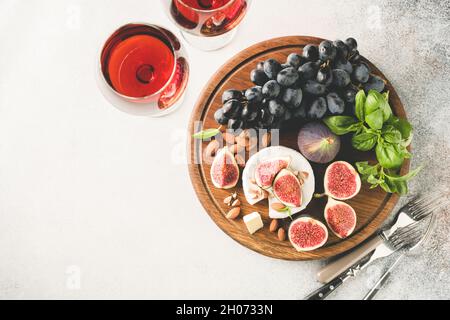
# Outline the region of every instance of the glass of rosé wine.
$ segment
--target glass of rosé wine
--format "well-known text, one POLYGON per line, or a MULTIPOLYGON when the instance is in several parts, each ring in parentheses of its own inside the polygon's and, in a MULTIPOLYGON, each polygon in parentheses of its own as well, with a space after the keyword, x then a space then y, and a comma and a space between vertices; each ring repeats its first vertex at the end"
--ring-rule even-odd
POLYGON ((120 110, 136 115, 155 116, 165 115, 173 111, 182 103, 189 75, 189 68, 186 54, 180 42, 174 34, 166 29, 155 25, 140 23, 129 23, 119 28, 111 34, 104 44, 99 55, 98 70, 98 83, 101 91, 107 100, 120 110))
POLYGON ((251 0, 161 0, 167 13, 170 18, 180 29, 181 33, 188 43, 199 49, 207 51, 216 50, 225 46, 231 42, 237 31, 237 28, 242 21, 249 7, 251 0))

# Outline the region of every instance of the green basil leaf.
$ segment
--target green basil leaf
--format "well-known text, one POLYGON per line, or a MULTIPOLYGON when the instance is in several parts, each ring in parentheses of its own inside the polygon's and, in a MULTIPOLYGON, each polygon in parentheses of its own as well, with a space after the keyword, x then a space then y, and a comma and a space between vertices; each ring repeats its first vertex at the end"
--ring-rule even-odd
POLYGON ((375 150, 376 152, 377 159, 382 167, 388 169, 394 169, 399 168, 402 164, 404 160, 403 154, 397 150, 396 146, 388 143, 378 143, 375 150))
POLYGON ((389 120, 389 119, 392 115, 392 110, 389 104, 386 96, 374 90, 370 90, 367 97, 365 105, 366 118, 368 116, 367 115, 377 111, 377 110, 381 110, 381 111, 383 115, 383 123, 389 120))
POLYGON ((366 112, 365 120, 370 127, 371 128, 375 130, 378 130, 382 128, 384 120, 383 119, 383 114, 381 110, 379 109, 367 114, 366 112))
POLYGON ((356 162, 355 164, 360 174, 371 174, 376 175, 378 172, 378 164, 376 165, 371 165, 367 162, 369 161, 364 161, 360 162, 356 162))
POLYGON ((385 182, 393 192, 396 192, 400 194, 400 195, 404 195, 408 193, 408 189, 406 181, 398 180, 392 180, 389 176, 385 176, 385 182))
POLYGON ((366 101, 366 96, 364 90, 360 90, 356 95, 355 100, 355 114, 356 116, 359 120, 364 121, 365 119, 365 114, 364 110, 366 101))
POLYGON ((402 176, 386 174, 384 175, 387 177, 391 180, 394 181, 405 181, 405 182, 410 180, 414 177, 421 171, 423 167, 421 166, 417 168, 402 176))
POLYGON ((383 181, 383 182, 378 185, 382 188, 380 189, 382 189, 386 192, 393 193, 397 191, 392 189, 391 188, 387 183, 383 181))
POLYGON ((377 91, 373 90, 369 90, 369 92, 366 99, 364 110, 365 112, 365 116, 366 116, 378 110, 379 110, 379 104, 380 102, 377 95, 374 93, 377 91))
POLYGON ((378 139, 378 137, 376 134, 368 132, 364 132, 364 133, 355 134, 352 138, 352 146, 356 149, 362 151, 368 151, 372 149, 376 144, 378 139))
POLYGON ((388 102, 384 98, 383 101, 380 105, 380 108, 383 114, 383 118, 384 122, 388 121, 392 115, 392 110, 388 102))
POLYGON ((405 119, 403 119, 397 118, 397 120, 394 124, 395 128, 401 132, 402 138, 406 140, 410 138, 412 131, 412 127, 410 123, 405 119))
POLYGON ((328 117, 323 120, 324 122, 332 132, 338 135, 342 135, 351 132, 357 131, 362 125, 363 124, 353 117, 349 116, 330 116, 332 117, 328 117))
POLYGON ((386 122, 391 126, 392 126, 399 131, 400 131, 404 140, 410 139, 410 138, 412 134, 412 125, 405 119, 403 119, 393 116, 386 122))
POLYGON ((382 136, 384 140, 390 143, 395 144, 399 144, 402 140, 402 135, 400 131, 391 126, 391 129, 387 130, 383 130, 383 132, 382 136))
POLYGON ((378 185, 381 181, 382 182, 381 180, 377 178, 373 175, 369 175, 367 179, 367 182, 374 185, 378 185))
POLYGON ((211 139, 210 138, 215 136, 220 133, 220 130, 218 129, 210 128, 212 129, 207 129, 202 131, 196 132, 198 133, 193 134, 193 138, 203 140, 211 139))
POLYGON ((381 183, 379 184, 382 189, 386 192, 391 193, 393 193, 397 192, 397 188, 396 188, 395 184, 394 184, 390 181, 386 179, 381 183))

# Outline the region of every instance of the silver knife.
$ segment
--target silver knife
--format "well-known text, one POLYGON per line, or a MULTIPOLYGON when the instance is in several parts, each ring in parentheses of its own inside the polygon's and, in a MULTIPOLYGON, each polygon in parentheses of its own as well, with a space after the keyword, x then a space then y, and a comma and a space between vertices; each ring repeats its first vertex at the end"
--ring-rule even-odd
POLYGON ((324 299, 346 281, 351 278, 356 276, 358 273, 369 265, 374 261, 380 258, 388 256, 397 250, 393 248, 388 244, 388 241, 382 233, 376 236, 380 241, 378 245, 373 252, 374 253, 368 255, 351 267, 349 268, 343 273, 325 285, 313 292, 304 299, 309 300, 320 300, 324 299))

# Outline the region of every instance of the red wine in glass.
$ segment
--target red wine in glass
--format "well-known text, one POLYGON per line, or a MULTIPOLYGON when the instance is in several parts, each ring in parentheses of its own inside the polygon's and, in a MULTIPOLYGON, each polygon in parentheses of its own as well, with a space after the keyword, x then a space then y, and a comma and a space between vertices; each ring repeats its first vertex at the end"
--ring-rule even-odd
POLYGON ((231 30, 237 26, 245 16, 247 9, 249 0, 170 0, 170 14, 175 22, 183 29, 198 36, 211 37, 217 36, 225 33, 231 30))
POLYGON ((144 24, 129 24, 116 31, 106 42, 101 53, 101 70, 104 78, 108 84, 116 93, 130 101, 154 104, 160 109, 165 109, 173 105, 183 93, 187 84, 188 72, 188 64, 182 53, 180 41, 171 33, 163 28, 144 24))

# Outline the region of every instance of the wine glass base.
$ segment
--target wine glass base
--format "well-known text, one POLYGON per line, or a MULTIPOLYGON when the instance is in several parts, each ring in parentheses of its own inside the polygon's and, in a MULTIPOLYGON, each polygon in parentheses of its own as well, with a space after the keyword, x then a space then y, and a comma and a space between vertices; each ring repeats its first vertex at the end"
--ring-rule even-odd
POLYGON ((228 45, 234 38, 237 32, 237 27, 224 34, 212 37, 198 36, 189 33, 184 31, 180 31, 181 35, 185 39, 187 43, 198 49, 205 51, 214 51, 222 48, 228 45))

